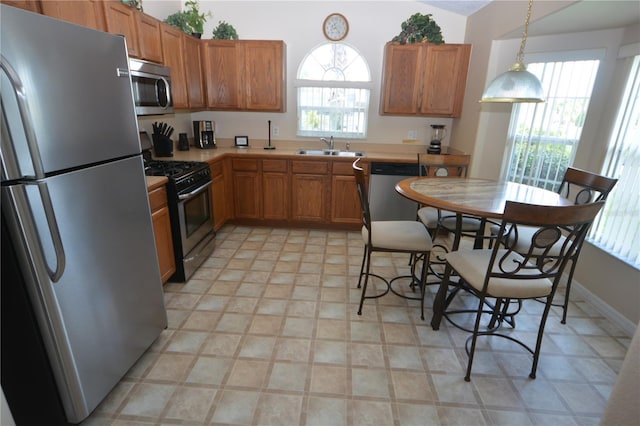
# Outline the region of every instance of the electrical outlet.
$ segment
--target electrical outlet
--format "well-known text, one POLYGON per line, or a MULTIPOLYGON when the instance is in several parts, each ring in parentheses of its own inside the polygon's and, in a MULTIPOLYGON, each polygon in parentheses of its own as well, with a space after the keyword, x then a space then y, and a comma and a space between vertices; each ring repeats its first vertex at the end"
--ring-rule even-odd
POLYGON ((407 133, 407 139, 412 140, 416 140, 417 138, 417 131, 415 130, 409 130, 407 133))
POLYGON ((272 136, 279 136, 280 132, 279 131, 279 127, 277 126, 272 126, 272 136))

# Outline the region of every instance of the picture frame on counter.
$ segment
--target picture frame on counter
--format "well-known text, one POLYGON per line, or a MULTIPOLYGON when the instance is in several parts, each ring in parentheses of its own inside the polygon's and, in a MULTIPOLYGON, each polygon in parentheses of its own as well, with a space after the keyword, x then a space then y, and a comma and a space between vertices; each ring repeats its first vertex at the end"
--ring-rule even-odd
POLYGON ((248 148, 249 146, 249 140, 248 136, 235 136, 235 146, 238 148, 248 148))

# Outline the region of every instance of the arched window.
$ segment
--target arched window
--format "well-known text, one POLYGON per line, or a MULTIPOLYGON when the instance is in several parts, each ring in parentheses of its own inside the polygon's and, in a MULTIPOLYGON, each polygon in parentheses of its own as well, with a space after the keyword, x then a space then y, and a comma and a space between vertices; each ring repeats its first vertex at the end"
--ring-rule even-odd
POLYGON ((298 119, 297 136, 315 136, 319 137, 330 136, 345 138, 366 138, 371 82, 369 67, 363 57, 352 47, 344 43, 325 43, 313 49, 303 60, 298 69, 296 84, 297 90, 297 115, 298 119))

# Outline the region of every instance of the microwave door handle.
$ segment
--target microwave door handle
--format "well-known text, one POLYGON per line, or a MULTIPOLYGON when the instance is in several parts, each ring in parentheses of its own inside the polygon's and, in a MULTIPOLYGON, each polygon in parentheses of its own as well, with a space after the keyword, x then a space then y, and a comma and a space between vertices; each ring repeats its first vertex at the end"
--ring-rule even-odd
MULTIPOLYGON (((29 111, 25 90, 19 76, 4 55, 0 55, 0 66, 7 76, 14 93, 30 155, 34 169, 36 179, 44 179, 45 175, 44 169, 29 111)), ((57 282, 61 277, 65 269, 66 257, 60 233, 47 184, 39 181, 37 184, 54 249, 56 256, 56 264, 55 271, 46 265, 48 274, 52 282, 57 282)), ((5 136, 9 134, 5 120, 4 105, 2 105, 2 135, 5 136)), ((15 149, 11 140, 2 146, 10 147, 12 158, 16 158, 15 149)), ((38 248, 43 259, 46 259, 40 237, 38 237, 38 248)))
POLYGON ((212 184, 212 181, 210 181, 195 189, 189 193, 180 195, 178 197, 179 200, 185 200, 191 198, 204 190, 212 184))
MULTIPOLYGON (((160 80, 162 81, 165 86, 166 98, 167 100, 166 105, 161 105, 164 109, 168 108, 172 103, 170 85, 167 79, 161 76, 160 80)), ((156 86, 156 94, 157 96, 157 91, 158 89, 156 86)), ((160 101, 159 98, 158 101, 160 101)))

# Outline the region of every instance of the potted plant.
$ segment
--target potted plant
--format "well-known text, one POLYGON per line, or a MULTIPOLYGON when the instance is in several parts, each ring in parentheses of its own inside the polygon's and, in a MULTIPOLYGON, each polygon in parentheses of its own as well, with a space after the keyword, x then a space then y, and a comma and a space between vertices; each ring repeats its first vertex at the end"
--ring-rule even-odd
POLYGON ((230 24, 224 21, 219 21, 218 26, 213 30, 212 39, 219 39, 236 40, 238 39, 238 35, 234 27, 230 24))
POLYGON ((203 32, 204 23, 206 22, 207 18, 212 16, 210 12, 205 13, 200 13, 198 4, 197 0, 188 0, 185 4, 186 9, 185 14, 186 14, 187 22, 190 26, 192 35, 196 37, 200 38, 203 32))
POLYGON ((209 11, 208 14, 200 13, 198 3, 196 0, 190 0, 185 3, 186 10, 177 12, 167 17, 164 22, 177 28, 188 34, 194 35, 196 37, 200 38, 202 34, 204 25, 208 17, 212 15, 209 11))
POLYGON ((174 27, 179 29, 188 34, 191 34, 191 28, 187 20, 187 16, 186 16, 185 12, 180 11, 168 16, 164 21, 166 23, 174 27))
POLYGON ((433 19, 431 14, 424 15, 417 12, 401 24, 402 31, 392 39, 392 42, 397 42, 401 44, 426 42, 430 42, 436 44, 441 44, 445 42, 442 36, 441 29, 433 19))

